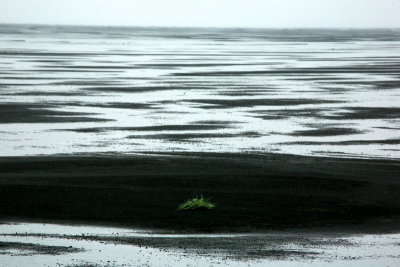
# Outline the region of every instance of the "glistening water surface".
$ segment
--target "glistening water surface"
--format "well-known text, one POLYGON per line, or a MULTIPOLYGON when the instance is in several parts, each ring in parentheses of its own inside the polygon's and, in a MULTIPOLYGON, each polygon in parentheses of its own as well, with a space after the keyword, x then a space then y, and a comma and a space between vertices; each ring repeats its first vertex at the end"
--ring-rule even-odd
POLYGON ((13 25, 0 25, 0 156, 9 156, 64 153, 87 153, 96 152, 129 153, 179 151, 275 153, 361 157, 399 158, 400 100, 400 30, 300 30, 133 28, 13 25))
POLYGON ((25 266, 174 266, 278 266, 284 267, 299 266, 361 266, 365 267, 386 266, 394 267, 400 265, 400 253, 399 249, 400 239, 400 234, 382 235, 346 235, 294 233, 286 232, 282 233, 248 234, 222 234, 204 235, 198 234, 182 235, 118 228, 72 226, 48 224, 20 223, 0 224, 0 267, 25 266))

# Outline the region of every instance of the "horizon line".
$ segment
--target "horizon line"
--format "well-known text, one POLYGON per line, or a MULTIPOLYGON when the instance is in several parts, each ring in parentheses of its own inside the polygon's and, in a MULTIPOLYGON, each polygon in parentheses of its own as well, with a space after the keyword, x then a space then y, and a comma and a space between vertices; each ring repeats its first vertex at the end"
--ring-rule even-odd
POLYGON ((273 29, 283 29, 287 30, 306 29, 315 30, 319 29, 344 30, 400 30, 400 26, 392 27, 379 27, 381 26, 373 27, 311 27, 307 26, 299 27, 278 27, 256 26, 192 26, 170 25, 118 25, 96 24, 71 24, 55 23, 53 24, 43 23, 9 22, 0 22, 0 25, 7 25, 30 26, 56 26, 94 27, 104 27, 113 28, 111 27, 120 28, 182 28, 211 29, 254 29, 259 30, 266 29, 264 30, 273 29))

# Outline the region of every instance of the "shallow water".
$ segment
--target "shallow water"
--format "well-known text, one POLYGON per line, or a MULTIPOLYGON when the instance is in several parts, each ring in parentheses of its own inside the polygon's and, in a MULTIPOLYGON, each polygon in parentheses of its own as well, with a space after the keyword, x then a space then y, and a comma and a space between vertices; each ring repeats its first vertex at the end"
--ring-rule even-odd
POLYGON ((244 30, 132 28, 0 25, 0 156, 36 155, 40 154, 110 152, 115 153, 129 153, 181 151, 275 153, 353 157, 370 157, 399 158, 400 100, 400 30, 244 30))
POLYGON ((208 235, 202 234, 180 235, 176 234, 118 228, 77 226, 29 223, 9 223, 0 225, 0 266, 81 266, 85 264, 89 266, 268 266, 272 265, 285 267, 290 266, 400 266, 400 254, 399 250, 400 234, 370 235, 346 235, 294 233, 236 234, 216 234, 208 235), (214 245, 208 248, 209 241, 214 245), (186 244, 195 244, 190 247, 186 244))

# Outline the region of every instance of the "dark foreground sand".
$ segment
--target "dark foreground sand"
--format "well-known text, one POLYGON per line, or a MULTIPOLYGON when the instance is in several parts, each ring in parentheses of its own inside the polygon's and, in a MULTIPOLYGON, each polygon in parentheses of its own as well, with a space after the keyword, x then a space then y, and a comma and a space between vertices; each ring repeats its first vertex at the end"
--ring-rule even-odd
POLYGON ((397 217, 400 213, 400 160, 339 159, 285 155, 261 155, 239 154, 174 153, 170 154, 150 154, 137 156, 91 155, 35 157, 0 157, 0 220, 64 221, 91 224, 104 224, 185 231, 203 231, 207 232, 280 230, 319 227, 328 228, 345 226, 358 231, 400 231, 397 217), (175 210, 178 205, 189 198, 201 194, 211 198, 217 205, 216 210, 182 212, 175 210), (375 223, 364 224, 372 218, 375 223))

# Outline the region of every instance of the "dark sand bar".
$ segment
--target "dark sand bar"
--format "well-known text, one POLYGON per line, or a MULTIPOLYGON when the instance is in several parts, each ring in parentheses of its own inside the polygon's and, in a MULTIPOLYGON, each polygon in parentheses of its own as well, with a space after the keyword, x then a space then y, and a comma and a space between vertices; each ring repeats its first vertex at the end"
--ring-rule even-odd
POLYGON ((355 229, 359 232, 383 232, 400 230, 398 219, 400 212, 400 160, 381 159, 343 159, 272 154, 266 155, 223 153, 167 153, 125 156, 105 155, 44 156, 30 157, 0 157, 0 219, 49 222, 56 222, 127 226, 175 230, 183 232, 260 231, 268 230, 307 229, 338 227, 342 229, 355 229), (177 206, 189 198, 201 194, 212 199, 217 206, 213 211, 176 211, 177 206), (364 224, 372 219, 379 223, 364 224))

